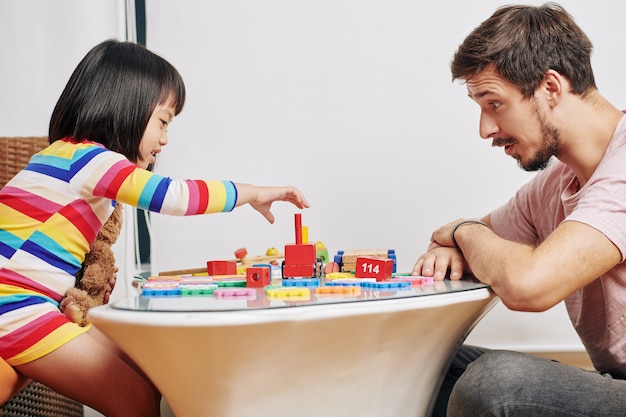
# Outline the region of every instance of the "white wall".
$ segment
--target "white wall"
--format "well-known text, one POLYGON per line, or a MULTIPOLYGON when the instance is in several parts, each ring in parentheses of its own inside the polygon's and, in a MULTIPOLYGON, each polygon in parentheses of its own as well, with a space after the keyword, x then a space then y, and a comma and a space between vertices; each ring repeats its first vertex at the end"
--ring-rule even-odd
MULTIPOLYGON (((125 39, 124 0, 91 0, 87 2, 82 0, 0 0, 0 136, 44 136, 48 134, 49 119, 55 104, 76 65, 88 51, 99 42, 110 38, 125 39)), ((117 257, 123 264, 128 263, 124 241, 125 230, 119 243, 115 248, 117 257)), ((129 293, 126 283, 122 280, 116 289, 116 297, 129 293)), ((91 417, 102 415, 86 407, 85 415, 91 417)), ((122 264, 121 276, 126 275, 122 264)))
POLYGON ((80 0, 0 0, 0 87, 0 136, 12 136, 47 135, 49 119, 55 104, 76 65, 94 44, 109 38, 125 38, 123 0, 91 0, 87 2, 80 0))
MULTIPOLYGON (((80 0, 57 0, 53 2, 46 0, 0 0, 0 56, 2 60, 0 67, 0 136, 47 136, 50 116, 56 102, 76 65, 94 45, 109 38, 126 39, 125 0, 91 0, 87 2, 80 0)), ((112 298, 117 299, 133 294, 128 280, 123 280, 134 272, 132 212, 126 209, 124 229, 114 248, 120 269, 119 280, 112 298)))
MULTIPOLYGON (((209 177, 261 184, 293 184, 303 188, 313 207, 302 214, 312 240, 323 240, 333 254, 339 249, 396 248, 400 270, 408 270, 427 244, 432 229, 457 217, 481 216, 510 197, 514 190, 531 176, 477 135, 478 107, 467 98, 464 87, 450 81, 448 65, 453 52, 465 35, 505 1, 419 3, 411 0, 276 0, 184 1, 149 0, 147 6, 148 46, 175 64, 187 82, 189 96, 186 108, 170 127, 170 144, 164 149, 157 171, 178 178, 209 177)), ((73 68, 91 47, 108 37, 124 38, 123 1, 97 0, 0 0, 0 135, 46 135, 50 113, 73 68)), ((191 218, 174 218, 153 214, 154 270, 202 266, 209 259, 231 258, 235 249, 245 246, 252 255, 293 241, 293 208, 283 204, 275 206, 276 223, 271 225, 247 207, 233 213, 191 218)), ((595 43, 594 62, 599 89, 618 106, 625 107, 626 86, 624 82, 626 29, 621 21, 626 5, 616 0, 589 2, 562 1, 595 43)), ((544 314, 512 313, 498 305, 476 328, 469 341, 492 346, 531 349, 577 349, 581 347, 560 306, 544 314)), ((119 257, 133 255, 127 245, 119 257)))
MULTIPOLYGON (((175 7, 167 0, 152 0, 147 4, 148 46, 171 61, 181 72, 189 88, 186 108, 170 127, 170 141, 157 166, 158 172, 178 178, 209 177, 261 184, 295 184, 305 192, 313 206, 302 214, 312 240, 323 240, 333 254, 339 249, 396 248, 400 270, 408 270, 425 247, 434 227, 459 217, 481 216, 505 201, 532 175, 522 172, 513 161, 478 137, 478 108, 466 96, 465 88, 450 81, 449 60, 464 36, 503 3, 499 1, 463 2, 438 2, 351 0, 282 0, 180 1, 175 7)), ((234 250, 245 245, 251 254, 261 254, 270 246, 280 247, 293 241, 293 208, 276 204, 277 224, 269 225, 248 207, 229 214, 191 218, 152 217, 154 233, 153 263, 154 271, 201 266, 209 259, 232 258, 234 250)), ((585 2, 564 0, 564 4, 596 44, 594 60, 599 89, 618 106, 626 107, 624 40, 626 29, 621 23, 626 6, 618 1, 585 2)), ((566 319, 562 306, 541 314, 513 313, 498 305, 470 336, 471 343, 526 349, 581 349, 580 342, 566 319)))

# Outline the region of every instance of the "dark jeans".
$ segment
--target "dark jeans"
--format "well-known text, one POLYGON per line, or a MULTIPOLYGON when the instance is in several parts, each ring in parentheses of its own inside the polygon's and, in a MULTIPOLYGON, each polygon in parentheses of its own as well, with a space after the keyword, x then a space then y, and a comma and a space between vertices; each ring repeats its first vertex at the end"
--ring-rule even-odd
POLYGON ((530 417, 597 416, 609 417, 626 416, 626 381, 593 371, 588 371, 549 360, 518 352, 491 350, 470 346, 463 346, 457 353, 445 378, 434 408, 433 416, 463 417, 512 416, 526 416, 530 417))

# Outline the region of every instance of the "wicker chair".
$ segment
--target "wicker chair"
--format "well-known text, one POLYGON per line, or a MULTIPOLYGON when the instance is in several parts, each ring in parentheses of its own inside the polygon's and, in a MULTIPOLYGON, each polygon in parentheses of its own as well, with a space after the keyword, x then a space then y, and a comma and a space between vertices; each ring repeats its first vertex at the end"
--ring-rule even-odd
MULTIPOLYGON (((10 399, 0 406, 0 417, 84 417, 83 405, 60 394, 38 382, 32 382, 23 389, 19 389, 29 381, 18 374, 3 361, 0 367, 0 383, 3 395, 9 396, 17 392, 10 399)), ((19 171, 27 164, 31 156, 45 147, 49 144, 47 137, 0 137, 0 189, 19 171)))

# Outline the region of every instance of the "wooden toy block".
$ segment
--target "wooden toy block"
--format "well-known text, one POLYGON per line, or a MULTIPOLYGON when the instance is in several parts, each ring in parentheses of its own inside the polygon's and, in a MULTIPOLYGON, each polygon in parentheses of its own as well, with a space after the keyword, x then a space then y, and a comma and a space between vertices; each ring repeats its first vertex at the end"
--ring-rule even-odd
POLYGON ((319 287, 321 283, 319 278, 299 278, 295 279, 284 279, 281 284, 286 287, 319 287))
POLYGON ((346 279, 355 278, 354 274, 349 272, 328 272, 325 274, 325 278, 329 280, 346 279))
POLYGON ((209 276, 224 275, 237 275, 237 266, 236 262, 225 260, 213 260, 211 261, 207 261, 207 271, 209 276))
POLYGON ((142 297, 173 297, 180 296, 179 280, 171 280, 149 279, 144 285, 142 289, 142 297))
POLYGON ((433 277, 418 276, 414 276, 409 274, 397 274, 392 277, 392 280, 397 281, 404 281, 411 282, 412 286, 433 285, 434 281, 433 277))
POLYGON ((232 278, 218 279, 214 281, 218 286, 219 288, 230 287, 246 287, 247 285, 247 281, 245 276, 240 277, 242 278, 236 278, 238 277, 232 278))
POLYGON ((283 278, 304 277, 311 277, 316 276, 315 265, 311 264, 307 265, 285 264, 283 267, 283 278))
POLYGON ((329 281, 326 282, 325 286, 360 286, 366 282, 376 282, 376 278, 357 278, 351 277, 353 278, 340 278, 329 281))
MULTIPOLYGON (((319 241, 315 241, 316 251, 316 257, 320 259, 322 259, 321 260, 323 264, 327 264, 329 261, 329 255, 328 250, 323 242, 319 241)), ((339 270, 338 268, 337 271, 339 270)))
POLYGON ((298 299, 300 300, 305 299, 309 299, 311 292, 309 288, 303 287, 266 287, 265 291, 267 298, 274 299, 298 299))
POLYGON ((303 243, 302 238, 302 231, 301 214, 297 212, 294 216, 295 230, 295 243, 296 245, 300 245, 303 243))
POLYGON ((191 284, 181 283, 180 286, 181 296, 203 296, 212 295, 218 287, 216 284, 211 284, 207 283, 203 284, 199 283, 195 283, 191 284))
POLYGON ((396 290, 401 289, 408 289, 411 287, 411 283, 406 281, 392 280, 376 282, 365 282, 361 284, 362 288, 367 289, 392 289, 396 290))
MULTIPOLYGON (((317 262, 315 244, 287 244, 285 247, 285 259, 282 270, 283 278, 300 277, 314 277, 319 275, 316 269, 317 262)), ((321 273, 321 267, 319 272, 321 273)))
POLYGON ((315 289, 315 294, 319 296, 336 296, 353 297, 357 296, 361 294, 361 287, 357 285, 358 286, 328 286, 320 287, 315 289))
POLYGON ((286 244, 285 247, 285 258, 288 259, 290 264, 309 264, 314 265, 316 258, 316 249, 314 244, 286 244))
POLYGON ((226 298, 231 299, 256 299, 256 291, 251 288, 221 288, 215 290, 214 293, 215 298, 222 299, 226 298))
POLYGON ((384 258, 368 256, 359 256, 356 258, 355 277, 358 278, 376 278, 376 281, 381 281, 386 280, 392 277, 394 263, 393 259, 384 258))
POLYGON ((271 284, 271 269, 266 266, 255 266, 251 267, 248 267, 246 271, 246 287, 263 287, 267 286, 271 284))
POLYGON ((275 248, 269 248, 266 253, 266 255, 247 257, 248 253, 246 248, 240 248, 235 251, 234 254, 236 258, 234 261, 241 264, 240 266, 246 267, 252 265, 260 263, 276 263, 280 259, 284 257, 283 254, 279 253, 275 248))
POLYGON ((303 243, 303 230, 301 222, 301 213, 296 213, 294 217, 295 221, 295 244, 289 244, 285 245, 285 254, 282 266, 282 275, 283 279, 288 278, 319 278, 322 274, 322 262, 317 256, 316 244, 303 243))
POLYGON ((356 271, 356 259, 360 256, 370 256, 378 258, 387 258, 389 250, 385 249, 362 249, 360 250, 352 250, 342 251, 340 260, 341 270, 346 272, 351 271, 356 271))

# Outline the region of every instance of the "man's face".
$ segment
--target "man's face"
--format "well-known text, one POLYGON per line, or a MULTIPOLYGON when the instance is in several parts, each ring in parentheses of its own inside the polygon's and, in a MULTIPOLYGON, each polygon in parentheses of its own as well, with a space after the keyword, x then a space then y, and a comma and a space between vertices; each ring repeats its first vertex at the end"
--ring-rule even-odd
POLYGON ((481 107, 479 130, 481 138, 492 139, 492 146, 504 147, 505 153, 517 160, 520 167, 528 171, 533 171, 545 168, 549 162, 551 157, 558 154, 560 141, 558 129, 551 125, 546 119, 542 106, 536 97, 524 98, 520 90, 514 85, 501 77, 497 71, 489 68, 467 80, 468 95, 481 107))

